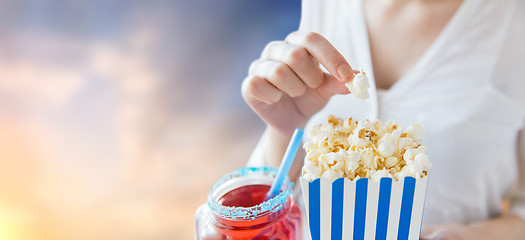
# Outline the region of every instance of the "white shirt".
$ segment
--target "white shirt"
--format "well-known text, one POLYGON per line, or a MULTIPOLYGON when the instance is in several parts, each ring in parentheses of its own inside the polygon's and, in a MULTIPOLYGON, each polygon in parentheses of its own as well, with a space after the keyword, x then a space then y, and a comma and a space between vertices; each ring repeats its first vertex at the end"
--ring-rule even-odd
MULTIPOLYGON (((300 30, 318 32, 327 38, 342 54, 352 67, 365 70, 371 82, 370 98, 364 101, 349 95, 339 95, 332 98, 327 105, 308 122, 306 129, 326 121, 328 115, 361 119, 395 120, 406 126, 414 122, 421 123, 426 133, 423 142, 434 167, 430 170, 423 224, 462 223, 484 220, 501 214, 502 199, 507 195, 515 183, 519 183, 516 193, 511 196, 511 212, 525 218, 525 133, 521 133, 525 123, 525 14, 525 0, 465 0, 440 35, 409 72, 398 80, 390 89, 379 94, 375 86, 362 0, 304 0, 300 30)), ((254 152, 250 164, 262 163, 264 145, 262 140, 254 152)))

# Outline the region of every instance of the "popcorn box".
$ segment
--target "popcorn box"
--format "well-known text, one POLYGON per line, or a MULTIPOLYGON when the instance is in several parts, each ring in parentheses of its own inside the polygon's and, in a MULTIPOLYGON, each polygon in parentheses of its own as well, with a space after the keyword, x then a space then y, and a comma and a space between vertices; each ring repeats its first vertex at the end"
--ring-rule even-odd
POLYGON ((406 177, 398 181, 391 178, 383 178, 379 181, 375 182, 367 178, 362 178, 354 181, 344 178, 337 179, 332 182, 323 178, 319 178, 311 182, 302 178, 300 178, 312 240, 325 240, 376 239, 419 239, 421 225, 425 199, 428 175, 418 180, 413 177, 406 177))

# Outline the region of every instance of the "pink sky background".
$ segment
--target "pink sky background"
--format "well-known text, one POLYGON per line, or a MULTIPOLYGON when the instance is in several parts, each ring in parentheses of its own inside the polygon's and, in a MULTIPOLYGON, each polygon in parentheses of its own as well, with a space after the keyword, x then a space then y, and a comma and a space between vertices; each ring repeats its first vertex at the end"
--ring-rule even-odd
POLYGON ((300 1, 268 1, 254 2, 230 1, 207 1, 205 9, 202 2, 92 1, 48 1, 7 1, 0 4, 0 240, 41 239, 193 239, 193 215, 198 206, 205 203, 208 191, 213 183, 224 174, 244 165, 264 128, 263 124, 242 100, 240 86, 250 64, 270 40, 280 39, 298 27, 300 1))

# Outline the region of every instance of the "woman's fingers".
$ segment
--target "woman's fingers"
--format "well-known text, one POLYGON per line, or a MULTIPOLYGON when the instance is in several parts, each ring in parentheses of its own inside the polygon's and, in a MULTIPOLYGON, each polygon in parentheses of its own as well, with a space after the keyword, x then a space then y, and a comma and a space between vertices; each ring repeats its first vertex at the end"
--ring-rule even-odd
POLYGON ((270 104, 277 102, 281 99, 283 93, 293 97, 302 96, 306 92, 311 93, 325 100, 336 94, 345 94, 349 92, 343 83, 351 80, 355 75, 354 71, 339 52, 332 46, 328 40, 316 33, 308 33, 296 32, 289 35, 285 41, 273 42, 267 45, 262 54, 261 59, 252 63, 249 70, 249 75, 243 83, 242 92, 245 99, 255 99, 270 104), (319 63, 325 67, 330 74, 323 72, 319 66, 319 63))
POLYGON ((242 95, 246 100, 250 100, 254 99, 263 102, 267 104, 272 104, 278 102, 282 96, 282 91, 277 88, 270 83, 264 78, 259 76, 249 76, 243 81, 242 88, 242 95))
POLYGON ((347 82, 355 76, 352 68, 344 58, 330 42, 318 33, 310 32, 296 32, 289 34, 285 41, 293 45, 299 46, 304 48, 335 77, 342 82, 347 82))
POLYGON ((292 97, 297 97, 303 95, 306 90, 306 86, 302 80, 291 70, 289 66, 284 63, 276 61, 266 60, 257 60, 250 66, 249 75, 257 76, 265 78, 267 81, 280 90, 285 93, 292 97))
POLYGON ((276 41, 267 45, 262 54, 261 58, 269 60, 279 61, 287 64, 306 85, 311 88, 316 88, 321 85, 323 78, 323 73, 318 64, 308 52, 305 48, 292 45, 288 43, 280 41, 276 41))

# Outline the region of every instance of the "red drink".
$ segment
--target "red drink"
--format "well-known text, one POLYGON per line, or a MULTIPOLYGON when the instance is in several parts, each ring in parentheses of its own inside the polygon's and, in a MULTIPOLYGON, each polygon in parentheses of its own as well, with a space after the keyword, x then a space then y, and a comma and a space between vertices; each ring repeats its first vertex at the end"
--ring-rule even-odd
POLYGON ((235 207, 250 207, 255 206, 263 202, 264 202, 265 197, 271 186, 258 184, 259 185, 249 185, 238 188, 231 191, 226 194, 220 198, 219 203, 224 206, 235 207))
POLYGON ((269 190, 272 179, 264 175, 260 175, 261 172, 267 174, 276 173, 276 169, 266 167, 262 168, 245 168, 241 169, 243 174, 237 175, 229 180, 234 183, 230 187, 227 181, 221 182, 221 179, 211 191, 208 206, 203 206, 197 211, 196 218, 196 239, 285 239, 298 240, 302 238, 301 212, 294 202, 291 195, 291 183, 289 182, 283 187, 283 191, 273 198, 265 201, 266 194, 269 190), (241 178, 245 175, 245 179, 241 178))

